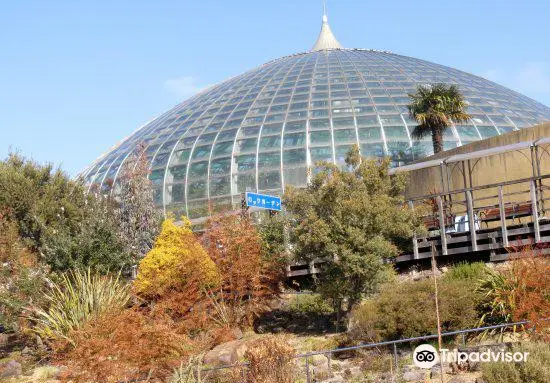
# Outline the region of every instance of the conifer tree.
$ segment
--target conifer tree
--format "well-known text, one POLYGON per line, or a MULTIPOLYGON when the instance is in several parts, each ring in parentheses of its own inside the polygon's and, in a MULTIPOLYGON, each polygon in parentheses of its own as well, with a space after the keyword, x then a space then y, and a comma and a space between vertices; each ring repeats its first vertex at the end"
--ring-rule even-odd
POLYGON ((119 237, 136 264, 140 261, 151 248, 159 232, 162 214, 154 204, 151 182, 148 177, 150 169, 145 153, 144 146, 138 148, 136 152, 132 154, 123 167, 121 175, 120 188, 117 192, 117 198, 119 205, 116 211, 116 218, 118 226, 119 237))

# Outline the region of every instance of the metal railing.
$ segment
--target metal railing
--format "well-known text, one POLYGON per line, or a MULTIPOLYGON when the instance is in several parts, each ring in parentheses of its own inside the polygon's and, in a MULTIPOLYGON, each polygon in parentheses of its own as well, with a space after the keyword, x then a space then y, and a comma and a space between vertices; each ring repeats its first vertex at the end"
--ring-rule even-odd
POLYGON ((408 203, 411 208, 420 210, 429 208, 433 211, 421 216, 429 232, 427 235, 413 237, 413 254, 401 257, 397 260, 421 259, 422 251, 429 252, 432 243, 436 245, 439 254, 444 255, 490 250, 494 252, 510 247, 510 237, 521 234, 532 236, 534 244, 547 242, 548 238, 541 238, 541 218, 546 217, 550 199, 549 193, 550 187, 544 184, 550 180, 550 175, 533 177, 499 183, 460 189, 428 195, 412 199, 408 203), (532 227, 520 221, 524 217, 532 227), (457 223, 460 219, 465 223, 462 228, 457 223), (524 228, 517 229, 517 220, 524 228))
MULTIPOLYGON (((395 258, 396 264, 430 258, 432 244, 436 245, 437 255, 463 255, 472 252, 482 252, 489 253, 490 259, 496 261, 505 259, 517 238, 529 238, 533 245, 550 244, 550 173, 545 175, 430 194, 408 200, 409 207, 416 210, 427 229, 427 234, 413 236, 411 250, 395 258), (458 225, 458 218, 462 218, 463 225, 458 225)), ((319 258, 308 262, 296 262, 287 266, 287 277, 316 274, 322 272, 322 264, 327 260, 319 258)))
MULTIPOLYGON (((328 373, 332 375, 332 361, 333 355, 338 353, 383 347, 392 347, 393 351, 393 356, 392 369, 399 375, 398 350, 397 346, 401 344, 414 343, 421 341, 433 340, 438 338, 438 334, 432 334, 428 335, 381 342, 371 343, 365 343, 357 345, 326 350, 308 352, 295 355, 294 359, 305 359, 305 368, 306 382, 311 383, 315 377, 310 364, 310 359, 315 356, 320 355, 326 356, 328 373)), ((462 335, 462 346, 466 348, 466 335, 493 330, 503 330, 508 328, 523 327, 530 323, 526 321, 515 322, 453 331, 441 333, 442 338, 462 335)), ((242 383, 247 382, 247 372, 248 362, 244 362, 230 365, 202 368, 201 372, 210 372, 231 369, 241 369, 242 383)), ((296 366, 297 370, 300 367, 296 366)))

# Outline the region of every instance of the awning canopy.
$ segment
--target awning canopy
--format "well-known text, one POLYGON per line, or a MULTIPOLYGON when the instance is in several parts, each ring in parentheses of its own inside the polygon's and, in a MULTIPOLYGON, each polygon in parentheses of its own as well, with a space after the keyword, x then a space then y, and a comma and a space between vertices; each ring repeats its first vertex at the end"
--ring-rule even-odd
POLYGON ((400 172, 405 172, 427 168, 449 164, 464 161, 495 155, 506 152, 521 150, 540 145, 550 144, 550 137, 544 137, 534 141, 525 141, 502 146, 475 151, 467 153, 453 155, 438 159, 428 160, 423 162, 415 163, 391 169, 389 173, 394 174, 400 172))

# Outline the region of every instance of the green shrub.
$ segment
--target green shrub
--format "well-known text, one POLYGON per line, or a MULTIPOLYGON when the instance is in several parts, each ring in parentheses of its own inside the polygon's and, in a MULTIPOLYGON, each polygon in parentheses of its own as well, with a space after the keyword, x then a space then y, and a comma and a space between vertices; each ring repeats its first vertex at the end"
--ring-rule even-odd
POLYGON ((526 343, 515 345, 511 348, 510 352, 529 352, 526 362, 517 363, 495 362, 481 364, 482 375, 487 383, 545 383, 550 382, 550 344, 546 343, 526 343))
POLYGON ((487 383, 523 383, 519 371, 513 363, 508 363, 502 362, 494 363, 483 363, 481 367, 483 375, 483 377, 487 383))
POLYGON ((319 294, 314 293, 310 294, 300 294, 293 296, 289 303, 287 305, 287 309, 292 312, 296 313, 307 314, 312 314, 327 315, 333 313, 332 306, 319 294))
POLYGON ((512 313, 514 308, 513 300, 509 299, 513 296, 514 285, 511 281, 507 279, 505 275, 495 271, 491 271, 484 276, 476 290, 481 295, 480 310, 482 313, 479 323, 482 326, 486 326, 504 323, 508 323, 513 321, 512 313))
POLYGON ((464 280, 476 283, 486 276, 490 269, 482 262, 474 262, 470 263, 466 262, 462 262, 457 264, 450 267, 448 271, 444 274, 442 279, 446 281, 464 281, 464 280))
POLYGON ((89 270, 75 270, 67 274, 63 274, 58 283, 51 281, 49 291, 44 295, 49 307, 43 308, 36 307, 31 309, 30 318, 36 324, 34 331, 45 340, 65 340, 72 344, 70 335, 71 331, 79 329, 90 319, 102 313, 121 309, 130 301, 130 286, 117 277, 94 274, 89 270))
MULTIPOLYGON (((433 280, 424 280, 419 282, 409 281, 396 284, 385 285, 378 296, 364 302, 352 312, 349 325, 349 336, 354 340, 368 341, 397 339, 420 336, 435 333, 437 329, 437 325, 435 309, 435 297, 433 280)), ((478 295, 472 289, 469 283, 465 281, 457 281, 447 282, 439 281, 439 305, 442 330, 447 331, 472 327, 477 323, 477 315, 478 295)))

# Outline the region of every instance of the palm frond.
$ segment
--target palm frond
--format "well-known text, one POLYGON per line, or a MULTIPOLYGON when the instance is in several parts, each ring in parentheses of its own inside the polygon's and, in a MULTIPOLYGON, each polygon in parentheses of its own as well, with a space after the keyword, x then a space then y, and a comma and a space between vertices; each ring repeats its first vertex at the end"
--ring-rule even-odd
POLYGON ((437 136, 442 134, 444 130, 451 126, 453 122, 460 123, 467 121, 470 117, 466 110, 468 105, 459 89, 457 85, 449 85, 441 83, 422 85, 418 86, 416 92, 408 95, 411 101, 409 105, 407 106, 410 118, 416 121, 419 125, 411 132, 411 136, 415 139, 422 139, 428 135, 437 136))

